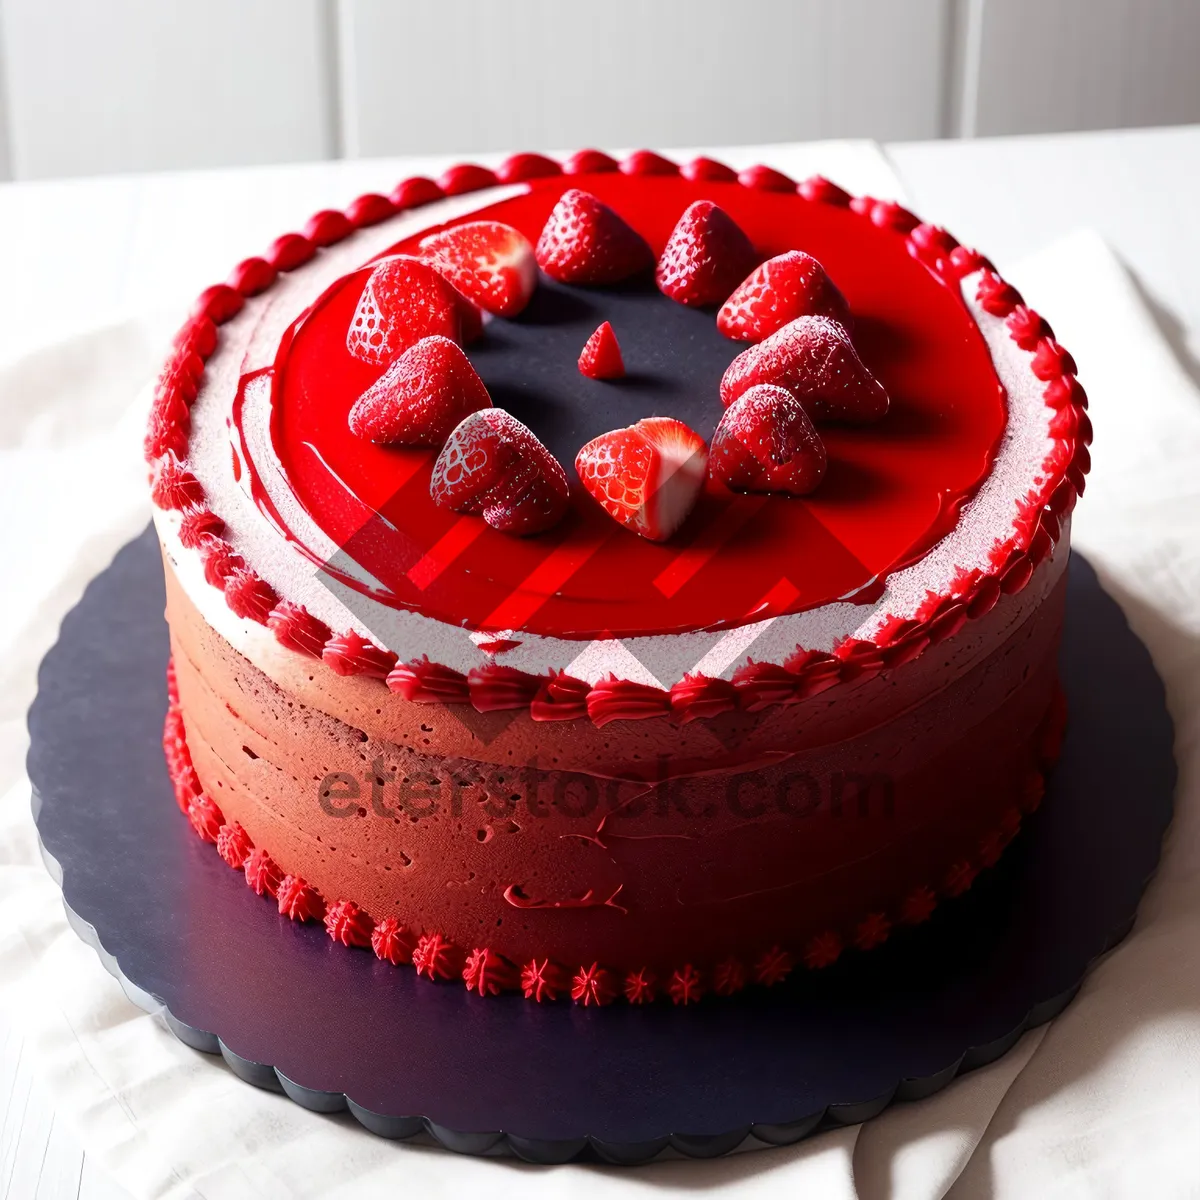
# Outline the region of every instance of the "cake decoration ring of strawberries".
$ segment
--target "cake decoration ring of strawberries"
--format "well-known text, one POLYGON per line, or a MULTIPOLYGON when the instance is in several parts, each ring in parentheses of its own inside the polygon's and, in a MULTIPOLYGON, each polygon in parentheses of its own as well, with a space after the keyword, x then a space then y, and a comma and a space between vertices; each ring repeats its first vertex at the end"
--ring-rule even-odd
MULTIPOLYGON (((517 318, 534 297, 539 269, 557 282, 586 287, 618 284, 651 271, 662 295, 681 305, 716 309, 716 327, 730 339, 753 343, 730 363, 719 388, 725 412, 712 435, 712 450, 699 433, 670 416, 650 416, 592 439, 577 452, 574 465, 581 485, 613 520, 650 541, 666 541, 684 524, 706 485, 792 497, 807 494, 821 484, 828 457, 815 423, 865 424, 880 420, 889 410, 888 394, 861 361, 852 341, 853 319, 846 299, 816 258, 797 248, 763 261, 749 238, 727 213, 710 200, 696 200, 682 213, 657 260, 648 243, 616 211, 586 191, 570 187, 559 197, 534 247, 519 230, 495 220, 480 220, 447 227, 420 240, 417 255, 395 254, 381 259, 368 276, 346 335, 348 353, 385 371, 354 403, 348 418, 352 432, 377 444, 438 449, 429 484, 433 502, 515 535, 534 535, 552 528, 566 512, 570 489, 564 469, 531 429, 498 407, 461 347, 482 334, 485 320, 517 318)), ((617 334, 605 320, 580 349, 578 371, 594 381, 615 381, 626 374, 617 334)))

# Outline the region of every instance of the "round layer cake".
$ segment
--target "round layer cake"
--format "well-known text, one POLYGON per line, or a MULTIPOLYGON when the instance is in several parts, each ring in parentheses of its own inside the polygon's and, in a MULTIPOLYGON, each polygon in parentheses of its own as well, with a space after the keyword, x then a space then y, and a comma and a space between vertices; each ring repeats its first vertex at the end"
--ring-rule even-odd
POLYGON ((165 566, 173 663, 165 745, 178 800, 197 832, 288 918, 322 920, 333 939, 485 994, 516 988, 532 999, 691 1001, 827 966, 922 921, 996 860, 1040 795, 1064 722, 1056 675, 1071 509, 1083 486, 1090 430, 1072 358, 987 260, 898 206, 758 167, 738 174, 705 158, 681 167, 647 151, 618 162, 591 150, 564 162, 519 154, 494 171, 466 165, 318 215, 201 296, 156 387, 146 444, 165 566), (439 390, 411 366, 418 351, 444 364, 439 390), (508 240, 453 259, 477 229, 508 240), (476 467, 490 490, 459 494, 476 467))

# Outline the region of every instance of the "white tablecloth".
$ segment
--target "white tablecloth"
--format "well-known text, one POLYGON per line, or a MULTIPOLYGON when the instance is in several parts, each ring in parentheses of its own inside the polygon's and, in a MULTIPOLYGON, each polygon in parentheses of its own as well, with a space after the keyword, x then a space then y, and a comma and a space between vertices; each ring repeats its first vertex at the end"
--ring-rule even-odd
POLYGON ((1087 494, 1077 510, 1075 536, 1151 651, 1167 685, 1181 770, 1176 822, 1132 936, 1091 972, 1077 1000, 1050 1027, 1030 1032, 1002 1061, 960 1079, 928 1102, 894 1107, 868 1125, 834 1131, 800 1144, 711 1162, 667 1161, 634 1171, 579 1165, 548 1169, 375 1140, 348 1118, 318 1118, 283 1098, 248 1088, 218 1061, 183 1048, 156 1019, 135 1009, 65 923, 59 895, 38 859, 23 771, 25 709, 33 693, 36 664, 83 585, 147 519, 138 413, 127 403, 154 365, 167 326, 138 318, 45 349, 0 369, 0 878, 0 1007, 22 1033, 60 1116, 135 1196, 390 1196, 398 1190, 495 1196, 613 1195, 717 1187, 746 1196, 778 1190, 823 1197, 1195 1196, 1200 1190, 1200 526, 1200 395, 1166 345, 1121 266, 1094 235, 1080 233, 1008 272, 1075 355, 1091 398, 1097 440, 1087 494))

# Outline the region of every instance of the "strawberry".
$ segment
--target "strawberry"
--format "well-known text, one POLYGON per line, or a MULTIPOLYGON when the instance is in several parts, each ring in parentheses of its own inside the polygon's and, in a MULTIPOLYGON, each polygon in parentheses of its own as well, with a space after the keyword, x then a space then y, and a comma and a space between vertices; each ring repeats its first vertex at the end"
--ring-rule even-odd
POLYGON ((646 242, 611 209, 591 194, 578 189, 568 189, 559 199, 542 230, 535 252, 537 262, 546 274, 561 282, 586 285, 615 284, 653 265, 653 254, 646 242))
POLYGON ((726 408, 751 387, 760 384, 776 384, 794 394, 814 421, 841 421, 860 425, 881 419, 889 409, 888 394, 860 360, 843 325, 825 316, 804 316, 791 321, 762 342, 743 351, 728 367, 721 382, 721 398, 726 408))
POLYGON ((711 474, 733 490, 744 492, 783 492, 802 496, 813 491, 823 478, 827 463, 826 450, 802 405, 789 391, 775 385, 758 385, 748 389, 725 411, 713 437, 710 464, 711 474))
POLYGON ((758 256, 746 235, 724 211, 709 200, 699 200, 689 206, 678 221, 657 263, 656 280, 659 290, 676 302, 692 306, 702 306, 722 303, 758 261, 758 256))
POLYGON ((511 226, 495 221, 476 221, 448 228, 425 238, 419 243, 421 252, 458 290, 489 313, 508 318, 515 317, 525 308, 533 294, 537 279, 537 266, 532 245, 524 235, 511 226))
POLYGON ((456 511, 481 515, 488 525, 502 531, 522 535, 540 532, 556 524, 566 510, 569 490, 565 471, 551 453, 526 426, 500 408, 486 407, 470 414, 452 431, 434 465, 429 490, 435 503, 456 511))
POLYGON ((614 332, 609 322, 604 321, 589 338, 583 349, 578 360, 578 369, 584 376, 599 380, 624 377, 625 369, 619 345, 614 332))
POLYGON ((706 474, 708 451, 702 438, 687 426, 674 418, 652 417, 593 439, 578 452, 575 465, 582 483, 610 516, 651 541, 665 541, 679 528, 696 502, 706 474))
POLYGON ((387 365, 422 338, 437 335, 460 341, 460 295, 439 273, 426 263, 409 256, 398 255, 382 259, 371 273, 365 285, 347 333, 347 349, 354 358, 377 365, 387 365))
POLYGON ((717 314, 717 328, 730 339, 757 342, 763 340, 797 317, 808 315, 828 316, 851 331, 852 319, 847 302, 816 259, 802 251, 794 250, 775 257, 760 265, 735 289, 717 314))
POLYGON ((350 429, 358 436, 377 443, 413 446, 441 446, 452 430, 466 415, 491 405, 490 395, 461 348, 446 337, 435 336, 422 339, 403 353, 376 382, 359 397, 349 413, 350 429))

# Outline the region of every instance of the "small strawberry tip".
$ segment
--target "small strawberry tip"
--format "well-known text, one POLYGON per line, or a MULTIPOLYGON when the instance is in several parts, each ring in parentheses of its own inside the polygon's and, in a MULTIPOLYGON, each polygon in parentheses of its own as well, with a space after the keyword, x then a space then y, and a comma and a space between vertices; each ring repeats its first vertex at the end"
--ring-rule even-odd
POLYGON ((586 377, 597 380, 609 380, 624 377, 625 367, 619 344, 610 323, 605 321, 590 336, 582 351, 578 360, 578 370, 586 377))

